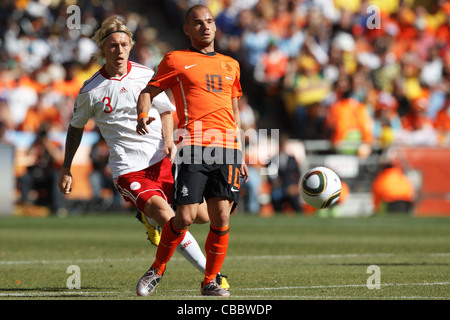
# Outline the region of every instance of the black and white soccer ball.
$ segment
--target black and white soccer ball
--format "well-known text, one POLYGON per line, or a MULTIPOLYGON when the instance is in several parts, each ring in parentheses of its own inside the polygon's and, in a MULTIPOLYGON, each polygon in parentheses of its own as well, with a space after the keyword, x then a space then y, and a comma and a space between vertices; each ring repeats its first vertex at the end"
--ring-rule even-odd
POLYGON ((340 196, 341 190, 341 181, 338 175, 332 170, 326 167, 321 166, 310 169, 301 179, 301 193, 302 197, 306 203, 315 208, 320 209, 328 208, 329 207, 337 202, 340 196))

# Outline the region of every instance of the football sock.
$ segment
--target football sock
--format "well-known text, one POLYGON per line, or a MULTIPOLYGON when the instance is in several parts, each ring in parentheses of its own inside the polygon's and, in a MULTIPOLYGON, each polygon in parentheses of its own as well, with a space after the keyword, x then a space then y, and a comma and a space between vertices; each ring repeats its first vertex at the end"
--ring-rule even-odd
POLYGON ((205 270, 206 263, 206 259, 197 242, 191 233, 187 231, 183 240, 177 247, 176 251, 178 252, 203 274, 204 274, 205 270))
POLYGON ((162 231, 161 236, 160 242, 157 249, 155 261, 152 265, 152 269, 158 269, 158 274, 161 275, 165 272, 167 262, 169 261, 177 247, 183 240, 188 229, 183 230, 179 230, 173 226, 173 217, 165 225, 162 231))
POLYGON ((221 269, 225 258, 228 246, 229 240, 229 226, 223 227, 218 227, 210 226, 210 230, 207 237, 205 245, 206 255, 206 264, 205 277, 203 282, 203 286, 207 284, 214 279, 221 269))

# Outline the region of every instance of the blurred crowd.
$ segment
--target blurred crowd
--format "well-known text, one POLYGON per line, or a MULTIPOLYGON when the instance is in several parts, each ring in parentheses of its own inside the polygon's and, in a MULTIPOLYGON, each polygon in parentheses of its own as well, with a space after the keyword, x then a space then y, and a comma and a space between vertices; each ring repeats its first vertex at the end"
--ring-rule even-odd
POLYGON ((241 62, 244 90, 250 96, 249 101, 259 117, 259 126, 267 128, 287 128, 291 137, 301 139, 328 139, 336 149, 345 151, 347 145, 363 146, 358 151, 366 155, 373 147, 385 148, 393 144, 428 146, 449 145, 450 39, 450 3, 444 0, 428 1, 377 0, 371 1, 308 0, 298 1, 279 0, 239 1, 226 0, 217 14, 216 23, 220 31, 217 38, 218 50, 230 54, 241 62))
MULTIPOLYGON (((74 100, 82 83, 101 67, 102 62, 92 58, 97 49, 91 38, 103 19, 113 14, 124 17, 137 42, 130 59, 154 68, 168 50, 185 48, 185 44, 175 43, 168 44, 159 40, 158 34, 169 32, 181 34, 185 10, 193 4, 201 3, 207 5, 216 17, 216 50, 236 58, 241 64, 241 81, 245 95, 240 104, 243 129, 279 129, 290 138, 302 140, 326 139, 336 151, 366 156, 373 152, 393 145, 450 146, 450 2, 443 0, 204 0, 165 0, 151 7, 140 1, 52 0, 11 0, 0 3, 0 124, 6 130, 41 133, 44 126, 46 131, 66 132, 73 108, 74 100), (161 14, 168 17, 174 30, 158 30, 148 15, 149 7, 161 9, 161 14), (67 11, 68 6, 75 4, 80 8, 80 24, 75 28, 68 28, 68 19, 73 12, 67 11)), ((93 123, 85 130, 96 130, 93 123)))

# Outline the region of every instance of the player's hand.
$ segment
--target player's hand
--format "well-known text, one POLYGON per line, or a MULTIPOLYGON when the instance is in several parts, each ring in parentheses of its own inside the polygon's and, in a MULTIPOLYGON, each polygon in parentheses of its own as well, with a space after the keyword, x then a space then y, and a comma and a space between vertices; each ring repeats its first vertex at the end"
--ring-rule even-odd
POLYGON ((58 183, 59 191, 65 195, 68 195, 72 190, 71 186, 72 184, 72 176, 69 169, 62 168, 61 171, 60 177, 58 183))
POLYGON ((168 157, 170 159, 171 163, 174 163, 175 157, 176 157, 177 149, 173 141, 169 141, 169 142, 166 141, 164 145, 164 150, 167 158, 168 157))
POLYGON ((248 168, 245 162, 243 162, 241 166, 240 173, 240 178, 245 178, 244 183, 248 183, 247 182, 249 178, 249 173, 248 168))
POLYGON ((149 132, 147 126, 148 125, 153 121, 156 119, 153 117, 141 117, 138 121, 138 123, 136 127, 136 132, 140 135, 144 135, 148 133, 149 132))

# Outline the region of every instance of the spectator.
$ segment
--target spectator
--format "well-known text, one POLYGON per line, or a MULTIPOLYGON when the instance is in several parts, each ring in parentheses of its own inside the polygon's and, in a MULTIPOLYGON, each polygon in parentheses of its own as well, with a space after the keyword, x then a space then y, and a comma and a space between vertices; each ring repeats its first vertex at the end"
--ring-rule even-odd
POLYGON ((286 147, 289 137, 285 134, 280 135, 280 146, 279 144, 280 151, 278 156, 272 159, 270 165, 276 169, 274 174, 269 175, 269 180, 271 187, 271 199, 274 210, 278 212, 286 212, 290 210, 293 210, 298 213, 302 212, 300 204, 300 169, 295 157, 287 152, 286 147))
POLYGON ((89 177, 93 193, 93 196, 90 202, 94 210, 117 210, 121 209, 121 195, 114 184, 111 170, 108 162, 109 156, 109 148, 103 136, 99 133, 99 139, 92 147, 90 154, 90 158, 92 162, 92 170, 89 177), (110 190, 112 194, 112 199, 109 203, 102 194, 104 189, 110 190))
POLYGON ((435 122, 435 127, 437 131, 438 135, 438 141, 439 145, 446 146, 450 146, 450 90, 446 96, 445 104, 442 109, 438 111, 435 122))
POLYGON ((78 94, 79 89, 83 84, 80 79, 76 77, 77 66, 72 63, 66 63, 64 66, 65 74, 64 79, 58 80, 53 83, 53 89, 59 93, 64 96, 69 96, 75 98, 78 94))
POLYGON ((271 39, 268 44, 267 51, 261 55, 254 69, 254 78, 259 94, 256 104, 262 107, 264 114, 271 120, 262 125, 267 128, 274 128, 285 127, 288 122, 285 108, 281 93, 282 93, 284 78, 286 74, 288 61, 288 56, 279 49, 275 39, 271 39))
POLYGON ((58 184, 59 172, 62 162, 62 146, 56 142, 52 141, 49 137, 49 133, 50 127, 49 123, 43 123, 36 134, 36 138, 28 151, 29 154, 33 155, 35 159, 34 164, 28 167, 26 172, 23 176, 19 177, 19 187, 21 194, 20 202, 26 205, 34 204, 39 205, 43 205, 49 208, 52 213, 60 215, 65 215, 64 197, 59 191, 58 184), (30 200, 30 190, 35 190, 38 195, 35 201, 30 200))
POLYGON ((420 70, 423 66, 423 61, 419 59, 417 55, 413 53, 407 53, 402 57, 401 62, 401 73, 399 79, 401 85, 402 85, 404 92, 406 98, 411 101, 417 98, 421 95, 423 90, 422 86, 420 82, 420 70))
POLYGON ((40 92, 38 95, 38 99, 37 103, 29 108, 26 113, 25 118, 19 126, 19 130, 23 131, 32 132, 37 132, 41 127, 45 123, 50 123, 54 126, 58 126, 61 124, 60 113, 57 107, 52 104, 50 100, 50 96, 44 92, 40 92))
MULTIPOLYGON (((410 104, 426 89, 429 93, 429 101, 426 113, 433 122, 444 105, 444 99, 450 85, 450 6, 448 1, 392 1, 378 1, 382 22, 380 28, 369 29, 367 7, 371 1, 315 0, 294 1, 286 0, 250 0, 240 1, 210 1, 218 28, 216 41, 219 51, 230 55, 240 62, 242 70, 242 84, 250 102, 258 114, 257 125, 264 128, 282 128, 297 138, 324 137, 319 120, 328 113, 328 106, 336 101, 331 93, 323 103, 315 103, 311 109, 317 118, 308 118, 306 132, 299 133, 299 123, 304 123, 305 112, 301 121, 285 121, 296 118, 292 112, 299 106, 294 103, 292 82, 269 96, 262 95, 254 70, 261 56, 266 53, 271 39, 275 39, 279 49, 290 58, 290 62, 307 50, 317 63, 317 75, 333 85, 345 74, 352 77, 354 84, 352 97, 365 105, 375 122, 374 134, 378 134, 378 117, 387 110, 376 110, 376 96, 370 88, 392 94, 398 102, 397 112, 400 118, 410 113, 410 104), (349 45, 355 49, 348 51, 349 45)), ((64 1, 7 1, 2 6, 0 28, 0 114, 10 130, 35 130, 42 121, 41 115, 33 111, 38 101, 38 94, 58 86, 64 89, 52 92, 46 103, 57 108, 63 123, 67 123, 73 108, 73 98, 55 93, 81 87, 68 83, 62 84, 61 79, 53 73, 58 66, 71 65, 77 81, 83 82, 101 67, 90 56, 94 49, 90 36, 104 18, 114 12, 122 14, 135 31, 136 53, 132 60, 152 67, 170 48, 155 31, 159 31, 147 11, 156 8, 136 1, 129 1, 126 8, 112 1, 94 3, 90 0, 79 5, 82 10, 80 29, 69 30, 66 26, 68 4, 64 1), (22 125, 27 116, 26 125, 22 125)), ((166 0, 160 7, 169 9, 169 19, 182 19, 185 9, 199 0, 166 0)), ((403 143, 410 144, 412 137, 423 130, 403 131, 403 143)), ((168 29, 164 31, 164 40, 172 38, 168 29)), ((437 134, 437 127, 429 130, 429 136, 437 134)), ((305 80, 297 75, 296 86, 305 80)), ((288 78, 296 73, 291 70, 288 78)))
POLYGON ((293 119, 292 123, 294 128, 293 137, 301 139, 315 139, 320 138, 320 129, 323 124, 323 116, 322 103, 327 97, 331 90, 331 83, 320 74, 320 66, 310 53, 305 52, 296 59, 291 60, 284 83, 286 88, 284 96, 287 111, 293 119))
POLYGON ((277 95, 282 86, 282 82, 286 74, 287 67, 288 61, 288 56, 283 52, 279 48, 275 40, 273 38, 269 43, 268 47, 266 52, 261 55, 255 68, 254 72, 254 76, 256 81, 261 84, 264 90, 267 95, 277 95))
POLYGON ((253 74, 253 70, 259 61, 261 56, 265 53, 269 43, 271 35, 267 28, 267 21, 260 17, 256 17, 253 21, 252 28, 244 33, 242 37, 242 48, 244 52, 244 64, 253 74))
POLYGON ((240 42, 235 39, 241 36, 241 29, 239 23, 239 17, 240 13, 238 8, 232 4, 236 1, 228 0, 223 0, 222 2, 223 6, 222 10, 216 15, 215 19, 217 30, 217 40, 220 50, 227 52, 229 51, 235 53, 237 50, 236 45, 240 42))
POLYGON ((334 148, 339 152, 357 154, 362 157, 366 157, 370 154, 373 142, 373 131, 372 133, 373 120, 369 115, 368 111, 365 105, 359 102, 355 99, 351 97, 351 88, 350 77, 346 75, 342 75, 337 81, 335 91, 337 99, 329 108, 325 122, 326 127, 329 132, 331 141, 334 148))
POLYGON ((381 92, 378 94, 377 101, 375 106, 374 115, 374 137, 379 146, 383 149, 387 148, 393 145, 396 141, 396 139, 400 133, 402 129, 402 124, 399 116, 397 111, 398 103, 396 99, 389 93, 385 92, 381 92))
POLYGON ((403 130, 399 138, 399 142, 406 145, 423 146, 435 146, 437 142, 437 136, 433 122, 426 114, 429 104, 429 98, 427 93, 425 93, 411 101, 408 113, 401 117, 401 119, 403 130))
POLYGON ((288 35, 288 31, 290 26, 293 22, 293 15, 289 12, 292 11, 292 2, 285 0, 278 0, 273 3, 273 11, 272 15, 269 19, 268 24, 268 28, 272 35, 277 39, 282 38, 286 38, 288 35))
POLYGON ((389 162, 384 164, 381 170, 373 182, 372 187, 372 191, 374 207, 377 214, 384 213, 411 213, 413 208, 415 193, 413 184, 405 174, 400 167, 396 166, 391 162, 389 162))
POLYGON ((260 207, 259 196, 262 182, 259 170, 260 166, 258 145, 256 128, 257 130, 256 122, 257 116, 253 108, 249 105, 247 96, 245 94, 239 99, 238 104, 241 120, 241 126, 245 139, 243 139, 245 147, 244 150, 245 162, 247 163, 249 172, 249 178, 247 183, 243 183, 245 179, 241 179, 241 185, 240 189, 242 193, 242 197, 248 201, 244 201, 244 209, 253 214, 260 212, 260 207))
POLYGON ((0 97, 0 120, 3 124, 6 130, 13 130, 15 129, 15 125, 14 121, 12 117, 11 111, 7 103, 7 99, 5 97, 1 96, 0 97))
POLYGON ((37 91, 33 88, 29 86, 20 83, 18 80, 15 87, 8 92, 7 97, 7 103, 10 109, 15 128, 19 128, 24 120, 29 108, 37 104, 38 100, 38 96, 37 91))

